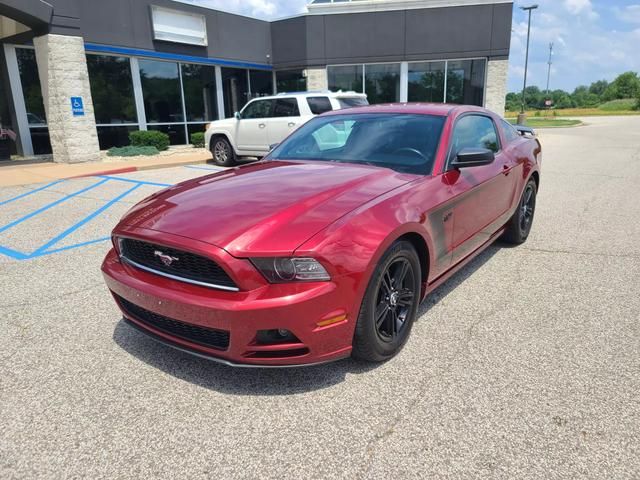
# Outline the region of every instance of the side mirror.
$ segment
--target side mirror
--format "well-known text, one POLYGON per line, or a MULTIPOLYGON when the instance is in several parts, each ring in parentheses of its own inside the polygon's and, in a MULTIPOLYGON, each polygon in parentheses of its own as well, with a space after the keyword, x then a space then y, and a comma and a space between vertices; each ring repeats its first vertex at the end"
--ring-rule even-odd
POLYGON ((269 151, 273 151, 277 146, 278 148, 279 143, 274 143, 269 146, 269 151))
POLYGON ((235 112, 234 116, 237 120, 241 120, 242 118, 242 116, 240 112, 235 112))
POLYGON ((493 151, 489 149, 475 148, 464 148, 458 153, 456 157, 450 165, 452 167, 458 169, 488 165, 494 162, 495 158, 495 155, 493 151))

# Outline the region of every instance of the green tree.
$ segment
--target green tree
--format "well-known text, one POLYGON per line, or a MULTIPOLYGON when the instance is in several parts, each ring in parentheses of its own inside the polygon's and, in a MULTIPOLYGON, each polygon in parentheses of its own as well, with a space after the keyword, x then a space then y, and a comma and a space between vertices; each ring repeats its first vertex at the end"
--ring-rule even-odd
POLYGON ((603 98, 604 101, 608 101, 618 99, 636 98, 640 91, 640 79, 637 73, 629 71, 631 72, 626 72, 618 76, 608 87, 604 93, 603 98))
POLYGON ((601 98, 609 85, 608 81, 606 80, 601 80, 592 83, 589 88, 589 93, 596 95, 600 98, 601 98))

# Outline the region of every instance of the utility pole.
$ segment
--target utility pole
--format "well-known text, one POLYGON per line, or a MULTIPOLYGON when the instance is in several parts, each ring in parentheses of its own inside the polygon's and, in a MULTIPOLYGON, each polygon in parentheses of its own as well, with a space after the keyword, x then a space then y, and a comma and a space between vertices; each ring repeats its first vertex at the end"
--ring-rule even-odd
POLYGON ((522 103, 521 112, 518 118, 518 123, 523 124, 526 120, 525 110, 526 106, 526 93, 527 79, 528 67, 529 49, 530 41, 531 21, 532 11, 538 8, 537 4, 527 7, 519 7, 524 11, 528 11, 528 21, 527 42, 525 64, 524 79, 524 83, 522 95, 522 103))
POLYGON ((552 59, 554 44, 552 41, 549 46, 549 53, 548 68, 547 85, 546 89, 547 93, 548 96, 550 92, 550 75, 552 63, 552 59))

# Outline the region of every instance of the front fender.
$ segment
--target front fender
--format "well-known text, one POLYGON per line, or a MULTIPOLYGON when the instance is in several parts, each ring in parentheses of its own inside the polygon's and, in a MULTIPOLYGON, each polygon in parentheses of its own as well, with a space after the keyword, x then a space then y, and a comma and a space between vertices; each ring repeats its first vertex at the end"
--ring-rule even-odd
POLYGON ((410 188, 406 188, 401 192, 394 191, 378 198, 355 210, 327 227, 296 249, 295 254, 301 256, 310 256, 318 259, 328 268, 332 277, 348 276, 354 288, 354 304, 351 311, 358 310, 373 272, 380 259, 395 241, 406 234, 418 234, 424 241, 427 247, 429 272, 434 260, 433 256, 434 248, 431 235, 427 226, 426 216, 420 213, 419 209, 411 207, 412 192, 410 188))

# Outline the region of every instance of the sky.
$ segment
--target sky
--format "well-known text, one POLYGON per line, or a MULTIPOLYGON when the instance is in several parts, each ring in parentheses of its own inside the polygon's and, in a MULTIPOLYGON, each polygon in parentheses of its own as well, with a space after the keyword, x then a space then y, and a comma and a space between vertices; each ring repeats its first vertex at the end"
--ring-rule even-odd
MULTIPOLYGON (((524 71, 527 28, 527 14, 518 7, 537 3, 539 8, 533 11, 532 21, 528 84, 546 88, 549 50, 549 43, 554 42, 550 88, 571 91, 579 85, 587 85, 601 79, 612 80, 619 74, 629 70, 640 72, 640 0, 533 0, 526 2, 516 0, 514 5, 509 76, 509 91, 518 91, 522 89, 524 71)), ((186 2, 266 19, 273 19, 306 12, 306 0, 181 0, 186 2)))

